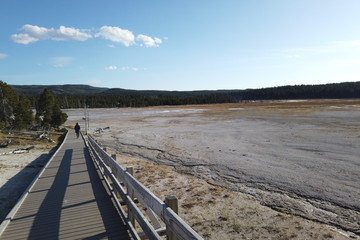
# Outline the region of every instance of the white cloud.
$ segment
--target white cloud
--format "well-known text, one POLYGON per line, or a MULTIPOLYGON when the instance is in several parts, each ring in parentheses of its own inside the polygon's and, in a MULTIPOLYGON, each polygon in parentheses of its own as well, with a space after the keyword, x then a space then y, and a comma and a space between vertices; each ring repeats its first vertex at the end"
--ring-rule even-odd
POLYGON ((31 36, 28 34, 13 34, 11 37, 12 40, 17 43, 27 45, 27 44, 35 42, 41 40, 36 38, 35 38, 31 36))
POLYGON ((41 39, 45 39, 50 37, 51 36, 51 32, 55 30, 53 29, 49 29, 42 27, 37 26, 28 24, 27 24, 23 26, 22 29, 26 34, 40 40, 41 39))
MULTIPOLYGON (((26 24, 21 29, 22 33, 15 34, 11 35, 11 39, 16 43, 27 45, 28 44, 43 40, 48 40, 63 41, 68 40, 81 41, 85 41, 91 38, 96 37, 101 37, 110 41, 120 43, 127 47, 134 45, 149 47, 159 47, 162 42, 161 38, 152 37, 142 34, 137 35, 137 37, 129 30, 118 27, 110 26, 102 26, 96 34, 91 33, 91 30, 87 29, 78 29, 70 27, 61 26, 57 29, 53 28, 47 28, 34 25, 26 24)), ((107 47, 115 48, 115 45, 109 44, 108 43, 107 47)), ((163 38, 166 40, 169 38, 163 38)))
POLYGON ((137 72, 137 71, 146 70, 146 68, 133 67, 126 66, 119 68, 123 71, 129 71, 129 70, 137 72))
POLYGON ((5 59, 8 55, 3 53, 0 53, 0 59, 5 59))
POLYGON ((139 45, 145 45, 147 47, 158 47, 162 42, 162 40, 158 38, 154 38, 141 34, 139 34, 136 39, 138 41, 142 43, 139 45))
POLYGON ((114 66, 113 65, 105 67, 105 70, 112 71, 117 69, 117 66, 114 66))
POLYGON ((56 57, 51 59, 51 65, 54 67, 64 67, 70 64, 74 59, 71 57, 56 57))
POLYGON ((26 24, 21 28, 24 33, 18 34, 14 34, 10 37, 14 42, 27 45, 27 44, 42 40, 46 40, 49 39, 58 41, 71 40, 81 41, 85 41, 92 37, 92 35, 88 33, 84 30, 62 26, 58 29, 50 28, 46 28, 28 24, 26 24))
POLYGON ((100 32, 95 35, 95 37, 102 37, 108 40, 115 42, 121 43, 125 46, 127 47, 133 45, 135 41, 135 37, 133 33, 130 31, 126 29, 122 29, 118 27, 106 26, 104 26, 100 28, 100 32))
POLYGON ((54 30, 53 36, 52 39, 55 40, 70 40, 85 41, 92 37, 92 36, 84 31, 78 29, 61 26, 60 27, 58 30, 54 30))

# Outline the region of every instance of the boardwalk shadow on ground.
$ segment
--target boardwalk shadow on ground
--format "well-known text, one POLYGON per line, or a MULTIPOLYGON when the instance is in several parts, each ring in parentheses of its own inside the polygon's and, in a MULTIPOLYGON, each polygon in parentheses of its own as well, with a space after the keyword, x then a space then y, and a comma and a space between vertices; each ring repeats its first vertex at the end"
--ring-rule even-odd
POLYGON ((29 185, 46 163, 51 157, 54 153, 57 148, 58 147, 54 147, 48 154, 43 154, 41 155, 26 166, 20 171, 5 183, 0 189, 0 223, 5 219, 7 215, 15 205, 21 196, 29 185), (37 171, 33 171, 34 168, 37 171))
POLYGON ((59 238, 61 212, 64 199, 69 180, 72 155, 73 151, 72 149, 66 150, 56 175, 52 185, 46 195, 36 215, 29 235, 29 239, 37 239, 44 230, 44 223, 48 223, 46 232, 52 234, 46 237, 49 239, 55 239, 59 238), (47 214, 49 209, 51 209, 51 214, 47 214), (50 226, 51 230, 48 229, 50 226))
MULTIPOLYGON (((98 239, 105 236, 109 239, 119 239, 119 236, 113 232, 114 227, 114 223, 117 224, 116 228, 121 231, 125 233, 125 234, 121 236, 121 239, 126 240, 131 238, 127 234, 127 228, 125 224, 120 217, 119 212, 109 212, 109 207, 114 205, 109 194, 104 187, 104 179, 99 179, 99 175, 97 169, 96 169, 87 149, 84 147, 84 154, 86 157, 86 163, 93 191, 97 205, 103 221, 106 232, 100 235, 104 236, 97 235, 86 239, 98 239), (119 218, 119 221, 114 222, 114 217, 119 218)), ((112 209, 115 210, 115 207, 112 209)))
POLYGON ((70 135, 67 139, 65 143, 40 177, 32 189, 12 220, 9 224, 0 238, 5 239, 66 239, 131 239, 126 225, 114 203, 111 195, 104 185, 104 179, 100 176, 90 155, 82 140, 78 140, 70 135))
POLYGON ((70 208, 75 209, 80 209, 90 203, 95 202, 102 219, 105 231, 97 233, 92 236, 84 238, 88 240, 93 239, 119 239, 119 231, 125 233, 120 235, 122 240, 131 239, 128 237, 126 225, 121 219, 113 205, 111 197, 105 189, 103 184, 103 180, 99 178, 99 175, 86 148, 84 148, 83 153, 85 157, 85 163, 90 182, 80 183, 83 184, 91 184, 92 192, 94 196, 94 200, 85 201, 69 206, 64 206, 65 196, 68 187, 75 186, 69 183, 69 180, 72 174, 77 174, 80 172, 72 172, 71 167, 82 165, 73 160, 84 157, 71 149, 66 149, 53 182, 46 195, 35 217, 32 227, 31 227, 28 239, 38 239, 45 236, 48 239, 59 239, 61 236, 62 212, 64 209, 69 210, 70 208), (49 214, 49 209, 51 209, 51 214, 49 214), (44 228, 44 223, 46 223, 46 228, 44 228), (116 226, 114 230, 114 225, 116 226))

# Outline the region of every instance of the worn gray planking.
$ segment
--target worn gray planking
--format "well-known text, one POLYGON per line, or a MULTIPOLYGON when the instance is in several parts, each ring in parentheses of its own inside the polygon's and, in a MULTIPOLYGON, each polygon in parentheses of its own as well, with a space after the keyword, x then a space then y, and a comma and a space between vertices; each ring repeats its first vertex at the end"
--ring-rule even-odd
POLYGON ((83 141, 81 138, 76 139, 74 132, 70 132, 64 144, 35 184, 1 236, 0 239, 131 239, 128 230, 113 203, 110 195, 106 190, 104 186, 104 181, 100 179, 83 141))

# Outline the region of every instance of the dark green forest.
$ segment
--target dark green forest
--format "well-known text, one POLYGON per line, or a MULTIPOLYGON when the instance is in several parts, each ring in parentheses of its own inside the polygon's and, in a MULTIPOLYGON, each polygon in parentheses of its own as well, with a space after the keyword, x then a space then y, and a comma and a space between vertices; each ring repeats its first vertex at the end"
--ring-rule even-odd
MULTIPOLYGON (((56 86, 56 91, 62 93, 55 95, 56 101, 61 108, 82 108, 86 105, 93 108, 118 107, 141 107, 165 105, 213 104, 214 103, 228 103, 251 100, 273 100, 296 99, 335 99, 360 98, 360 82, 347 82, 343 83, 318 85, 304 85, 286 86, 258 89, 236 90, 198 91, 146 91, 136 90, 96 88, 85 85, 78 85, 70 91, 69 85, 64 85, 69 89, 67 94, 59 90, 62 86, 56 86), (85 89, 89 89, 90 94, 85 94, 85 89)), ((27 96, 30 100, 32 106, 36 107, 38 100, 38 96, 28 93, 27 96)), ((22 92, 26 94, 26 86, 22 86, 22 92)), ((32 93, 35 88, 31 87, 32 93)))
POLYGON ((145 90, 130 90, 118 88, 99 88, 86 85, 15 85, 11 86, 0 80, 0 129, 43 129, 56 128, 66 121, 67 115, 60 110, 70 108, 83 108, 85 105, 91 108, 107 108, 140 107, 167 105, 213 104, 214 103, 229 103, 245 101, 262 100, 311 99, 339 99, 360 98, 360 82, 348 82, 332 84, 314 85, 304 85, 286 86, 257 89, 235 90, 215 90, 193 91, 167 91, 145 90), (36 109, 35 117, 32 109, 36 109))
POLYGON ((67 115, 61 111, 61 109, 56 100, 56 98, 50 91, 45 88, 41 94, 37 96, 35 102, 32 102, 30 97, 23 95, 17 94, 12 87, 4 82, 0 81, 0 129, 13 130, 41 130, 58 129, 67 119, 67 115), (36 108, 35 114, 33 110, 34 105, 36 108))
MULTIPOLYGON (((179 105, 200 104, 223 103, 233 102, 233 97, 229 94, 211 94, 207 95, 202 95, 190 97, 178 97, 166 95, 151 96, 131 95, 127 95, 123 96, 119 95, 89 95, 91 96, 77 95, 67 96, 57 95, 56 98, 57 103, 59 104, 61 108, 81 108, 85 106, 85 105, 92 108, 108 108, 137 107, 146 107, 150 106, 171 105, 179 105)), ((33 96, 29 98, 34 106, 37 101, 38 97, 33 96)))
POLYGON ((356 98, 360 98, 360 82, 345 82, 343 83, 332 84, 316 85, 305 85, 287 86, 268 88, 249 90, 243 91, 241 95, 241 99, 248 100, 273 100, 296 99, 341 99, 356 98))
POLYGON ((360 82, 345 82, 345 83, 314 85, 304 85, 286 86, 258 89, 236 90, 198 91, 172 91, 140 90, 131 90, 116 88, 98 88, 86 85, 50 85, 46 86, 38 85, 16 85, 12 86, 18 95, 26 95, 30 101, 32 106, 36 107, 40 95, 45 88, 54 94, 57 104, 62 108, 82 108, 85 104, 91 107, 140 107, 164 105, 210 104, 215 103, 223 103, 236 102, 244 100, 273 100, 296 99, 313 99, 360 98, 360 82))

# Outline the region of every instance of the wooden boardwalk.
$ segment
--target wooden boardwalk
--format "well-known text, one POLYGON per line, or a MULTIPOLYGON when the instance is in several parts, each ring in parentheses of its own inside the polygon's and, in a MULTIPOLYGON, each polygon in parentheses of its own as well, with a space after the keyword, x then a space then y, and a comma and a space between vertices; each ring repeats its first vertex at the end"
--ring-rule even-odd
POLYGON ((0 237, 1 240, 20 239, 118 239, 131 239, 128 230, 118 212, 109 193, 105 188, 104 181, 100 178, 82 138, 76 139, 75 133, 70 131, 65 142, 36 182, 30 190, 20 207, 9 223, 0 237))

